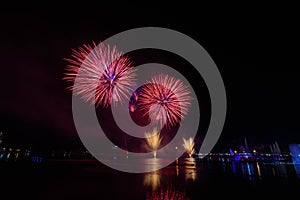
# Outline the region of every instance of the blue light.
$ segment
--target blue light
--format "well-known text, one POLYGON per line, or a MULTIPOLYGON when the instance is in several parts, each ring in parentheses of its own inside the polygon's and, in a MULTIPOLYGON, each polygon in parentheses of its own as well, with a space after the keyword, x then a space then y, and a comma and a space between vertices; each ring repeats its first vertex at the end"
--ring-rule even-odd
POLYGON ((289 147, 290 151, 292 155, 292 159, 294 163, 300 163, 300 148, 299 144, 290 144, 289 147))
POLYGON ((251 171, 249 163, 247 163, 247 168, 249 176, 250 175, 252 174, 251 171))

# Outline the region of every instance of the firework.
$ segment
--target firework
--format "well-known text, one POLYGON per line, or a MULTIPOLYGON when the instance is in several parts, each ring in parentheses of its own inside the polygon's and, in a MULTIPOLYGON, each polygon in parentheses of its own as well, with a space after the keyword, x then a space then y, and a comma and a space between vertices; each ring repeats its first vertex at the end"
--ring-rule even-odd
POLYGON ((145 133, 146 139, 146 141, 148 145, 151 149, 152 151, 153 149, 154 158, 156 158, 156 152, 160 145, 162 138, 160 137, 160 133, 156 130, 158 129, 154 129, 152 133, 148 133, 148 132, 145 133))
POLYGON ((67 88, 73 91, 75 95, 80 95, 85 102, 90 102, 98 107, 98 106, 107 107, 114 102, 122 102, 129 97, 131 88, 135 85, 135 71, 129 58, 121 53, 117 51, 116 47, 105 46, 102 42, 98 46, 94 43, 91 45, 84 45, 77 50, 73 50, 70 59, 66 59, 69 63, 66 69, 64 80, 74 83, 76 78, 76 84, 67 88))
POLYGON ((188 108, 191 104, 191 99, 190 92, 187 86, 180 80, 170 76, 163 74, 153 76, 152 80, 147 82, 141 90, 141 93, 139 99, 140 103, 139 105, 140 109, 144 112, 144 115, 148 114, 152 120, 157 123, 157 126, 162 126, 165 124, 167 128, 169 128, 174 125, 180 122, 187 113, 188 112, 188 108))
POLYGON ((195 152, 194 147, 194 142, 193 138, 189 137, 191 138, 187 139, 183 138, 183 147, 184 147, 186 151, 190 158, 195 152))

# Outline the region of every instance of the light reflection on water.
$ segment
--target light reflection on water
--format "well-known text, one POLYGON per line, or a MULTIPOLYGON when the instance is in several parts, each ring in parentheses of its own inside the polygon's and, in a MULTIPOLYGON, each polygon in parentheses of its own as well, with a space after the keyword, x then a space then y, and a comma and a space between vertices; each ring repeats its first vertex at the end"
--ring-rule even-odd
MULTIPOLYGON (((204 169, 210 171, 214 171, 216 172, 221 171, 225 174, 232 174, 238 176, 250 177, 249 179, 261 177, 262 178, 269 176, 279 177, 283 178, 294 177, 300 177, 300 164, 287 163, 283 162, 272 162, 268 163, 262 162, 238 162, 234 161, 218 162, 209 162, 201 161, 196 158, 190 157, 192 158, 182 158, 179 160, 177 159, 174 165, 170 165, 175 169, 176 176, 180 176, 184 175, 186 181, 196 181, 198 178, 200 169, 204 169)), ((157 159, 153 159, 153 161, 149 162, 149 158, 145 163, 150 165, 144 167, 148 168, 146 169, 153 167, 162 160, 157 159)), ((164 173, 164 168, 155 172, 150 173, 146 173, 146 175, 164 173)))
POLYGON ((294 167, 298 178, 300 179, 300 163, 296 164, 294 164, 294 167))
POLYGON ((232 173, 236 175, 248 176, 250 180, 251 178, 252 177, 262 177, 271 176, 269 175, 276 177, 286 178, 290 176, 296 176, 298 175, 300 171, 297 171, 297 165, 288 163, 272 163, 252 162, 234 162, 233 160, 229 167, 224 167, 225 166, 229 164, 223 163, 223 171, 225 173, 232 173))
POLYGON ((155 172, 147 173, 144 175, 144 186, 149 187, 153 188, 152 189, 152 190, 156 190, 160 185, 161 180, 159 179, 161 179, 161 175, 156 171, 155 172))
MULTIPOLYGON (((173 185, 169 183, 168 178, 166 178, 166 174, 168 176, 173 175, 180 178, 184 177, 184 180, 188 182, 190 181, 193 182, 197 180, 198 172, 196 159, 191 157, 192 158, 185 158, 181 160, 176 160, 176 165, 171 168, 174 170, 164 170, 164 169, 144 174, 143 183, 144 187, 150 188, 150 193, 147 194, 147 199, 167 199, 165 200, 172 199, 189 199, 185 195, 185 191, 179 191, 174 187, 168 187, 173 185), (164 185, 168 185, 167 189, 164 185)), ((152 160, 154 161, 150 162, 146 159, 145 163, 152 163, 152 167, 155 162, 159 162, 158 158, 152 160)))
MULTIPOLYGON (((220 162, 211 163, 199 160, 191 157, 192 158, 183 158, 175 161, 174 165, 169 166, 169 168, 172 168, 176 177, 184 178, 185 181, 190 181, 194 182, 198 181, 200 175, 202 174, 198 171, 204 170, 204 173, 209 172, 215 173, 222 172, 223 174, 227 174, 242 177, 251 181, 258 179, 262 179, 270 177, 276 177, 283 178, 296 177, 300 178, 300 164, 284 163, 277 162, 279 163, 249 162, 238 162, 234 161, 220 162)), ((166 172, 166 168, 150 173, 144 173, 144 185, 151 185, 152 188, 155 189, 160 185, 161 174, 164 174, 166 172)), ((157 160, 150 163, 155 165, 155 162, 160 162, 157 160)), ((149 163, 149 161, 146 162, 149 163)))
POLYGON ((185 180, 190 181, 188 180, 195 181, 196 181, 197 177, 197 168, 196 159, 191 157, 189 158, 185 158, 184 162, 184 166, 185 180))
POLYGON ((173 186, 169 186, 165 188, 163 187, 156 191, 152 191, 147 193, 146 200, 189 200, 189 199, 184 191, 181 191, 180 189, 172 187, 173 186))
MULTIPOLYGON (((7 183, 19 182, 22 186, 22 194, 35 195, 35 190, 31 188, 38 188, 42 199, 64 199, 85 199, 86 195, 92 198, 97 198, 108 195, 113 199, 129 199, 134 200, 145 199, 150 200, 163 199, 167 200, 184 199, 198 199, 202 198, 206 195, 217 195, 219 190, 228 191, 231 195, 234 188, 235 191, 242 191, 248 195, 257 194, 252 191, 265 191, 266 194, 270 195, 270 191, 293 194, 298 194, 300 186, 300 164, 282 163, 244 162, 232 162, 227 160, 221 161, 214 161, 195 158, 181 158, 172 164, 162 169, 148 173, 126 173, 114 170, 94 162, 86 162, 62 163, 58 164, 52 163, 39 168, 9 168, 2 167, 0 174, 1 180, 0 185, 1 191, 11 195, 16 193, 11 192, 12 188, 7 183), (34 182, 28 182, 28 180, 37 180, 34 182)), ((143 161, 147 170, 167 160, 150 158, 143 161)))
MULTIPOLYGON (((158 199, 171 200, 187 200, 189 199, 186 195, 185 191, 183 191, 174 186, 174 184, 166 178, 166 174, 170 179, 170 174, 180 178, 184 177, 184 180, 188 182, 193 182, 197 180, 197 164, 196 159, 191 157, 192 158, 185 158, 182 160, 174 162, 177 164, 172 168, 176 170, 165 171, 164 169, 144 174, 143 183, 144 187, 149 188, 149 190, 147 193, 147 200, 153 199, 154 200, 158 199), (168 182, 163 182, 166 181, 168 182)), ((149 160, 145 161, 145 163, 151 163, 153 166, 153 163, 158 162, 158 159, 153 159, 153 162, 149 162, 149 160)))
MULTIPOLYGON (((238 177, 250 183, 254 187, 258 187, 260 181, 262 186, 266 182, 271 185, 270 183, 274 178, 283 180, 283 182, 288 183, 289 178, 300 178, 300 165, 289 163, 280 163, 248 162, 225 161, 223 162, 208 162, 194 158, 182 158, 174 163, 175 164, 166 168, 150 173, 144 174, 144 186, 152 189, 147 192, 147 199, 176 199, 170 196, 163 198, 162 195, 167 195, 172 192, 175 194, 181 196, 177 198, 179 199, 188 199, 188 196, 194 194, 187 194, 182 185, 190 184, 193 185, 198 185, 205 184, 201 177, 207 177, 207 174, 213 175, 212 182, 219 181, 218 176, 238 177), (167 186, 172 186, 171 191, 167 188, 164 188, 167 186), (176 187, 176 182, 180 186, 176 187), (180 188, 179 190, 175 188, 180 188)), ((230 184, 235 185, 234 178, 230 178, 225 180, 233 183, 230 184)), ((243 189, 249 186, 236 185, 235 187, 239 187, 243 189)), ((295 182, 299 185, 299 180, 295 182)), ((273 187, 281 187, 276 185, 273 187)), ((276 180, 274 184, 277 184, 276 180)))

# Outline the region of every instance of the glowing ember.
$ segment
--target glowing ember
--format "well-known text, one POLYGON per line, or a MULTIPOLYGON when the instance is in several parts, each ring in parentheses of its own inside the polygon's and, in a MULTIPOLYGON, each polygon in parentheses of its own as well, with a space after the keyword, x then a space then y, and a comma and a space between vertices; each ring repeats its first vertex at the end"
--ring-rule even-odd
POLYGON ((80 95, 85 102, 89 101, 97 106, 108 107, 113 102, 121 102, 128 98, 130 94, 129 92, 135 83, 135 75, 134 70, 128 57, 124 56, 122 53, 117 51, 116 47, 105 46, 102 42, 98 46, 94 43, 91 45, 84 45, 77 50, 73 50, 72 54, 70 59, 66 59, 69 63, 66 69, 64 80, 74 83, 76 78, 76 84, 72 86, 68 87, 68 89, 73 90, 75 95, 80 95))

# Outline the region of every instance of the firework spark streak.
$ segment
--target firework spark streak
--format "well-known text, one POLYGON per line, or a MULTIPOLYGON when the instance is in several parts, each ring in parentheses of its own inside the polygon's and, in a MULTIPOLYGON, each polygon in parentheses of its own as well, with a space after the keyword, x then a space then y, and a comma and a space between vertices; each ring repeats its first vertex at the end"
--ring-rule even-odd
POLYGON ((80 96, 86 102, 90 102, 98 107, 98 106, 107 107, 114 102, 122 102, 129 97, 131 88, 134 86, 136 74, 134 69, 131 65, 130 59, 122 54, 122 52, 118 52, 115 46, 114 47, 106 46, 101 42, 98 46, 94 43, 91 45, 84 45, 77 50, 73 50, 70 59, 66 59, 69 63, 66 69, 64 80, 74 83, 76 78, 76 84, 67 88, 73 91, 75 94, 80 96))
POLYGON ((194 147, 194 143, 193 138, 189 137, 191 138, 187 139, 183 138, 183 147, 185 148, 186 152, 189 156, 190 158, 195 152, 194 147))
POLYGON ((169 128, 180 122, 188 112, 188 108, 191 104, 191 99, 190 92, 187 86, 180 80, 165 74, 161 74, 153 77, 151 81, 148 81, 142 89, 140 97, 140 108, 145 114, 145 115, 149 114, 152 119, 156 120, 159 127, 166 123, 166 127, 169 128))
POLYGON ((152 151, 153 149, 154 158, 156 158, 156 152, 160 145, 162 138, 160 137, 160 133, 156 130, 158 129, 154 129, 152 133, 150 133, 146 132, 145 135, 146 141, 148 145, 151 149, 152 151))

